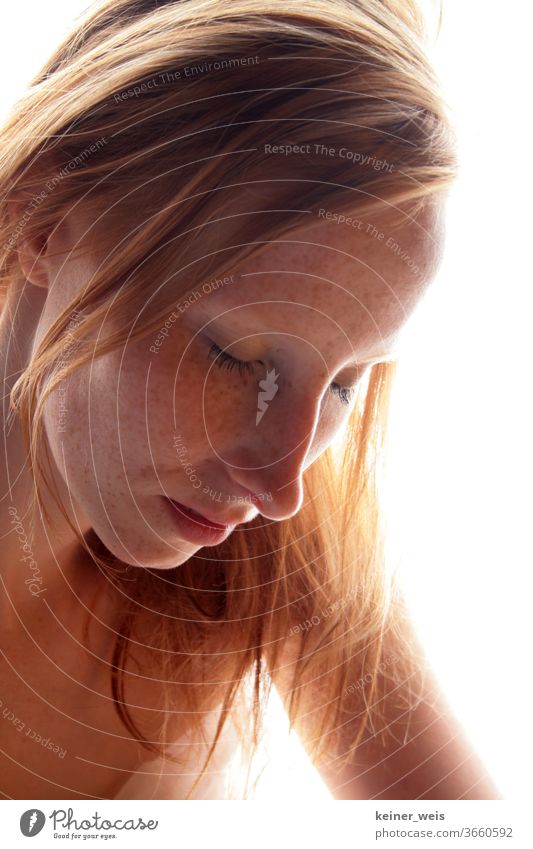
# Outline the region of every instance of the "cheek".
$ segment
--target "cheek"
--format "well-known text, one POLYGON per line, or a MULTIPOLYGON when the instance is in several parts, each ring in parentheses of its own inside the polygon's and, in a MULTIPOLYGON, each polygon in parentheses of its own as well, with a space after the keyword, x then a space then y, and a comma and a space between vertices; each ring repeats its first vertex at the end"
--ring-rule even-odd
POLYGON ((239 375, 237 371, 230 372, 213 365, 204 383, 201 402, 203 413, 203 431, 213 446, 220 441, 220 451, 223 447, 224 438, 230 433, 234 442, 256 430, 255 423, 258 401, 258 384, 260 376, 252 374, 239 375))
MULTIPOLYGON (((191 339, 190 335, 187 339, 173 341, 173 348, 161 349, 161 354, 153 357, 147 390, 148 416, 150 432, 158 442, 172 444, 173 438, 179 431, 191 449, 195 444, 200 452, 204 446, 208 453, 217 453, 222 450, 230 436, 234 439, 245 429, 254 425, 257 405, 258 376, 245 374, 241 376, 237 370, 231 371, 218 367, 208 355, 210 346, 199 338, 191 339)), ((139 403, 146 405, 145 399, 138 398, 139 403)), ((137 370, 134 365, 131 371, 134 375, 137 370)))
MULTIPOLYGON (((306 458, 305 468, 307 468, 337 440, 341 440, 346 429, 350 427, 350 420, 357 402, 357 394, 352 400, 350 404, 344 405, 339 402, 335 396, 328 392, 322 400, 322 407, 311 447, 306 458)), ((365 391, 361 389, 362 379, 358 383, 359 391, 365 391)))
POLYGON ((349 412, 345 412, 335 400, 326 396, 323 402, 322 410, 318 421, 313 440, 306 459, 305 467, 307 468, 321 456, 331 445, 335 439, 340 433, 346 422, 349 412))
MULTIPOLYGON (((100 369, 98 381, 93 375, 90 394, 89 373, 90 366, 86 366, 63 380, 45 402, 43 416, 43 424, 52 456, 64 486, 82 503, 90 501, 93 493, 104 493, 109 487, 109 482, 119 476, 120 456, 116 449, 116 417, 113 413, 113 395, 112 380, 104 381, 100 369)), ((93 362, 93 372, 97 364, 93 362)))

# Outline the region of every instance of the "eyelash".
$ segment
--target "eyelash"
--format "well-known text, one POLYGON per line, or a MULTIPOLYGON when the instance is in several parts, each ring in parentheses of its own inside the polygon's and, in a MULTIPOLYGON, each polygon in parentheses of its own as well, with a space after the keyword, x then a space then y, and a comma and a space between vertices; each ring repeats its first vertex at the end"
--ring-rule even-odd
MULTIPOLYGON (((254 373, 254 367, 253 363, 241 360, 229 354, 221 349, 216 343, 212 342, 208 355, 209 358, 214 358, 214 363, 221 368, 225 368, 230 371, 237 368, 241 376, 246 373, 254 373)), ((353 389, 344 387, 335 382, 330 384, 329 390, 338 397, 341 403, 347 405, 352 401, 353 389)))

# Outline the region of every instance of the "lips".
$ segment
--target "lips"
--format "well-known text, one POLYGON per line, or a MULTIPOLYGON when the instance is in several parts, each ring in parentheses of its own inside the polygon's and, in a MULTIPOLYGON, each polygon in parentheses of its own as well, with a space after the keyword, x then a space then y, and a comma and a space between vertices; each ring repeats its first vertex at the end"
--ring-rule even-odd
POLYGON ((183 515, 202 525, 219 530, 224 530, 236 523, 222 523, 216 522, 180 503, 169 498, 169 500, 173 507, 183 515))
POLYGON ((234 531, 234 525, 223 525, 216 523, 199 513, 186 506, 174 501, 166 496, 161 496, 161 500, 165 502, 166 514, 171 521, 174 536, 177 532, 179 538, 196 546, 211 546, 220 544, 234 531))

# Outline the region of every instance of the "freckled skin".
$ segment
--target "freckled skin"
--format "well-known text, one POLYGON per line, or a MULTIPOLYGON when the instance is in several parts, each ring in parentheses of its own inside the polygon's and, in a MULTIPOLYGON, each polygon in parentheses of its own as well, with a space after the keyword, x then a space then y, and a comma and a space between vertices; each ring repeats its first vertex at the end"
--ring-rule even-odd
MULTIPOLYGON (((384 358, 393 350, 401 329, 431 279, 439 259, 442 240, 439 206, 418 221, 393 229, 378 217, 370 220, 386 237, 380 241, 365 232, 324 220, 262 250, 261 254, 242 263, 232 284, 216 289, 188 307, 174 324, 157 354, 150 352, 151 336, 100 358, 73 375, 67 386, 68 425, 64 433, 58 430, 59 400, 56 392, 46 405, 45 426, 56 467, 54 474, 69 489, 80 528, 93 527, 108 548, 120 558, 135 566, 170 568, 186 561, 200 547, 180 539, 160 496, 164 494, 220 521, 246 523, 259 513, 276 522, 296 514, 302 503, 302 474, 334 438, 351 408, 329 390, 332 381, 347 387, 356 385, 363 372, 351 359, 384 358), (212 340, 238 358, 254 362, 254 374, 219 368, 208 355, 212 340), (257 426, 258 381, 265 378, 267 369, 275 369, 278 389, 257 426), (390 234, 422 270, 418 276, 384 243, 390 234), (267 496, 256 505, 230 499, 250 491, 267 496), (185 461, 194 469, 194 481, 184 470, 185 461), (178 453, 174 439, 179 434, 182 454, 178 453)), ((39 330, 41 334, 98 266, 97 252, 89 249, 82 259, 50 260, 50 270, 56 277, 39 330)), ((52 247, 63 250, 83 236, 87 223, 81 212, 70 216, 69 229, 58 234, 52 247)))

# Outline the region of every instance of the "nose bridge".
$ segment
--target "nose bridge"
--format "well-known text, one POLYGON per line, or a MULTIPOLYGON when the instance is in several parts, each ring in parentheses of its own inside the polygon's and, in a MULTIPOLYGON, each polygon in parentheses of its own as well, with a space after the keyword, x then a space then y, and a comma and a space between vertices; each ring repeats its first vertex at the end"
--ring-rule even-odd
POLYGON ((271 375, 267 380, 259 381, 257 414, 238 450, 239 456, 248 460, 239 464, 241 468, 235 468, 234 479, 260 497, 261 511, 272 518, 286 518, 299 510, 302 498, 302 476, 307 455, 312 444, 318 423, 321 399, 320 392, 311 393, 303 388, 295 387, 290 380, 284 381, 271 375), (277 384, 277 391, 273 390, 275 379, 277 384))

